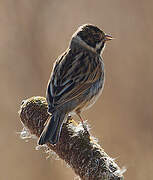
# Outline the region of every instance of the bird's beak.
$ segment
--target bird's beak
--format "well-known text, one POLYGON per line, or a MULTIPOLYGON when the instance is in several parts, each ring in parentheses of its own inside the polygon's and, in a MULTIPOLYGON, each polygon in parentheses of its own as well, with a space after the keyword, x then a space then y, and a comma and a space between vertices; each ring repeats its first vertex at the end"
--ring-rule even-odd
POLYGON ((105 41, 109 41, 113 39, 113 37, 109 35, 106 34, 105 37, 105 41))

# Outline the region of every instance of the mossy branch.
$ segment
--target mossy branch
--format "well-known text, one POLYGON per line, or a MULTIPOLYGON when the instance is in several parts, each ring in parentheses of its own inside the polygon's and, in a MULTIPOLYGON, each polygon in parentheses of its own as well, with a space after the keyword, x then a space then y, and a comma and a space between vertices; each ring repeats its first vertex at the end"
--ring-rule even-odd
MULTIPOLYGON (((47 143, 48 148, 53 151, 70 166, 71 166, 75 173, 83 180, 123 180, 123 171, 117 165, 112 158, 109 157, 104 151, 90 135, 87 125, 78 124, 78 125, 74 123, 67 119, 67 122, 63 124, 62 130, 59 142, 54 147, 49 143, 47 143)), ((19 113, 23 125, 30 133, 32 135, 39 137, 47 121, 50 116, 47 111, 47 103, 45 97, 33 97, 23 101, 19 113)))

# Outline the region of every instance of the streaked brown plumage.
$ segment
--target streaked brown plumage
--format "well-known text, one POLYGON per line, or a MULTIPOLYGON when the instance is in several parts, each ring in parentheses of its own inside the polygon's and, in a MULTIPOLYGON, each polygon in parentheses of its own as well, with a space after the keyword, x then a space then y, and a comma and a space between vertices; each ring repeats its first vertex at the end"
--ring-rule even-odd
POLYGON ((104 83, 104 64, 100 54, 104 47, 106 41, 113 39, 111 36, 107 35, 97 27, 92 25, 87 24, 82 26, 76 31, 72 37, 70 44, 67 50, 56 60, 48 85, 47 92, 48 112, 52 114, 52 116, 42 133, 38 143, 40 145, 50 142, 52 144, 56 144, 59 138, 61 129, 65 118, 72 113, 77 113, 81 120, 82 120, 80 113, 84 110, 91 106, 96 100, 102 91, 104 83))

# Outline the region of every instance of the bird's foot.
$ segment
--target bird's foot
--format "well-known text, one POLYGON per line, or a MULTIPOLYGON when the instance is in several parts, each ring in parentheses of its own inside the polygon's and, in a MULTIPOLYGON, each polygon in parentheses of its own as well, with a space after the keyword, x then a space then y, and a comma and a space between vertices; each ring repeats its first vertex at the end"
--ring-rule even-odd
POLYGON ((78 123, 72 118, 73 117, 69 115, 67 118, 67 123, 69 123, 67 124, 72 123, 76 126, 78 126, 78 123))

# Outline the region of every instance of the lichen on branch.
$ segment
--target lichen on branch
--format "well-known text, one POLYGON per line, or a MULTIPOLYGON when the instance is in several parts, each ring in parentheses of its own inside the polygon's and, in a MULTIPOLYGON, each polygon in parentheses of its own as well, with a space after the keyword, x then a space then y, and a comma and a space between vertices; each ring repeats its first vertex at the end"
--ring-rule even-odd
MULTIPOLYGON (((124 169, 122 170, 120 169, 113 159, 108 156, 101 147, 94 139, 90 134, 88 127, 86 123, 83 124, 85 125, 74 123, 70 116, 67 121, 63 124, 62 131, 60 137, 59 142, 54 146, 49 143, 46 144, 49 149, 53 151, 70 166, 79 177, 83 180, 122 180, 124 179, 123 175, 124 169)), ((23 101, 20 108, 19 113, 20 118, 25 130, 32 136, 35 136, 39 138, 47 121, 51 117, 47 110, 47 103, 45 97, 36 96, 23 101)))

